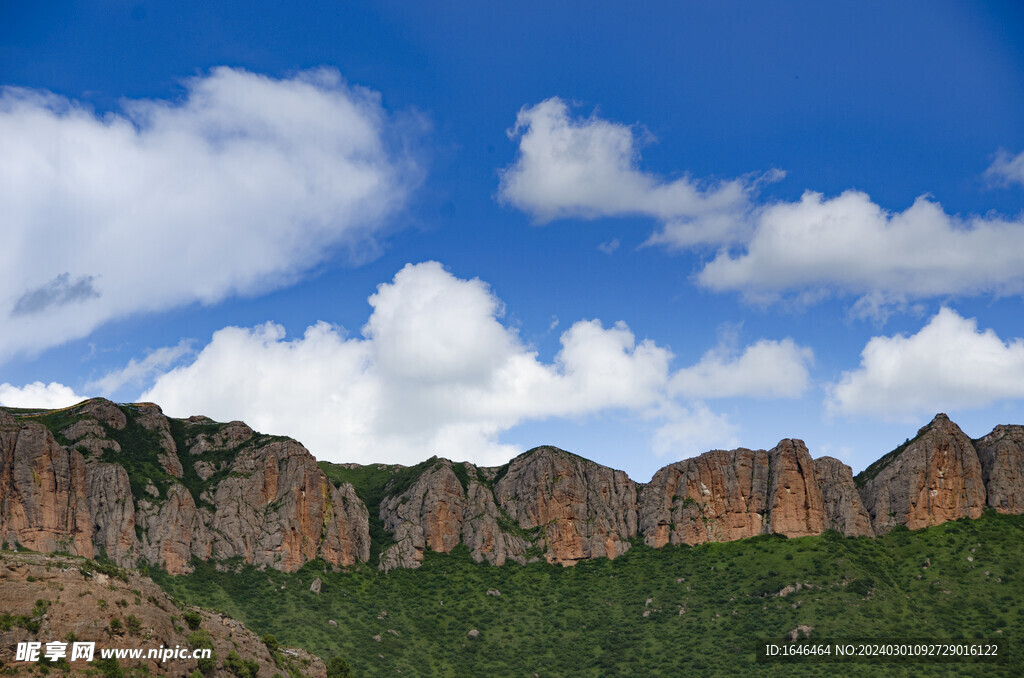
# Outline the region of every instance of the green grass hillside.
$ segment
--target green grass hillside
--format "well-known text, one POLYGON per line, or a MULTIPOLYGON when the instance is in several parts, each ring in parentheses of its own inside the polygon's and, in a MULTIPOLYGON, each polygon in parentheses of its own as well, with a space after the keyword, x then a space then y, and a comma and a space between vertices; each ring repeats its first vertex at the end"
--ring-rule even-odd
POLYGON ((1024 668, 1024 517, 988 513, 979 520, 961 520, 914 533, 900 528, 883 537, 848 539, 834 534, 796 539, 768 536, 735 542, 654 550, 640 544, 616 560, 597 559, 566 568, 544 564, 494 566, 474 563, 462 547, 447 555, 429 553, 422 568, 381 574, 368 565, 334 573, 315 561, 294 575, 245 567, 219 571, 212 564, 197 562, 194 575, 171 577, 157 570, 149 573, 171 593, 187 602, 224 610, 262 634, 272 634, 283 644, 304 647, 324 657, 344 656, 357 676, 798 676, 1021 676, 1024 668), (830 665, 817 663, 755 664, 755 648, 760 640, 782 637, 799 625, 811 626, 811 639, 882 638, 982 638, 998 641, 1009 657, 1001 664, 830 665), (315 576, 323 580, 319 596, 309 590, 315 576))

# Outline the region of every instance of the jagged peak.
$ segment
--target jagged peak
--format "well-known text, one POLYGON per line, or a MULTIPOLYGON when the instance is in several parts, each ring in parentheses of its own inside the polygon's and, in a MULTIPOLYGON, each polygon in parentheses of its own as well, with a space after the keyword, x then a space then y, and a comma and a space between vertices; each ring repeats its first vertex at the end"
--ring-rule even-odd
POLYGON ((553 458, 576 459, 590 464, 601 465, 591 460, 553 445, 541 445, 530 449, 518 455, 511 460, 509 464, 520 463, 525 463, 530 460, 536 459, 553 458))
POLYGON ((937 413, 932 420, 918 431, 918 437, 931 430, 943 432, 960 432, 961 430, 958 425, 949 418, 947 414, 943 413, 937 413))

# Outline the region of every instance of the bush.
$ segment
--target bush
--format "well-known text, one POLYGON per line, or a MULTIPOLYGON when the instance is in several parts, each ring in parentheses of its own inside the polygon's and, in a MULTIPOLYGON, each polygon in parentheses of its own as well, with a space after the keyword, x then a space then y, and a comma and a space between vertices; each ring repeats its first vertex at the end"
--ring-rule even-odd
POLYGON ((259 670, 259 663, 252 659, 242 660, 240 656, 232 649, 224 663, 224 668, 228 670, 241 678, 256 678, 259 670))
POLYGON ((202 618, 199 612, 193 610, 184 613, 183 618, 190 629, 194 631, 198 629, 201 623, 202 618))
POLYGON ((353 675, 349 666, 343 658, 335 656, 327 663, 327 678, 352 678, 353 675))
POLYGON ((108 658, 104 659, 98 659, 92 662, 95 667, 99 669, 102 675, 106 678, 123 678, 124 674, 116 658, 108 658))
POLYGON ((205 675, 211 674, 216 668, 217 657, 215 652, 211 652, 211 656, 207 658, 202 658, 198 660, 198 671, 205 675))
POLYGON ((129 633, 136 636, 140 633, 141 629, 141 623, 139 619, 134 615, 129 615, 125 620, 126 625, 129 633))

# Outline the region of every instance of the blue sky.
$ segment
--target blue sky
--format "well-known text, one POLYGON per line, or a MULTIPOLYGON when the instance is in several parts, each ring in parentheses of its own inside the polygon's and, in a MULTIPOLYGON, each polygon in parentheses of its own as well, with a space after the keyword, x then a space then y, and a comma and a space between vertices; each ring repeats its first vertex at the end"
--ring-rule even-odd
POLYGON ((158 400, 169 414, 240 418, 265 431, 296 436, 321 459, 410 463, 434 454, 495 464, 535 444, 552 443, 646 479, 663 464, 717 447, 770 447, 783 437, 803 437, 815 457, 830 453, 860 470, 943 410, 975 438, 1000 423, 1024 422, 1024 11, 1015 3, 517 3, 502 7, 473 3, 49 3, 43 8, 4 1, 0 26, 0 210, 5 246, 0 253, 0 404, 54 407, 85 396, 158 400))

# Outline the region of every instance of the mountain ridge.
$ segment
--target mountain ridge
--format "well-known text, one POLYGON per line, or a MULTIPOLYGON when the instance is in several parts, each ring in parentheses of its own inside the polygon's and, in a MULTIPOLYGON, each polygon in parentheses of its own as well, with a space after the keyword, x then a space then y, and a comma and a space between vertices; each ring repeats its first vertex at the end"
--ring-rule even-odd
POLYGON ((93 557, 103 555, 122 567, 145 563, 179 575, 190 571, 192 560, 233 560, 289 572, 316 558, 335 568, 367 562, 384 570, 419 567, 427 551, 446 553, 464 543, 474 560, 496 565, 542 561, 569 566, 585 559, 620 556, 639 540, 653 547, 732 540, 767 534, 800 537, 833 530, 850 537, 883 534, 898 524, 914 529, 964 517, 977 518, 987 506, 1004 513, 1024 513, 1024 426, 1002 425, 977 440, 970 439, 945 414, 939 414, 915 436, 854 477, 850 468, 832 457, 813 458, 801 439, 784 439, 771 450, 716 450, 666 465, 647 483, 634 482, 628 475, 553 446, 534 447, 499 467, 481 467, 436 456, 414 466, 319 463, 297 440, 257 433, 240 421, 220 423, 203 416, 170 419, 153 403, 117 404, 95 398, 62 410, 0 410, 0 540, 4 545, 93 557))

